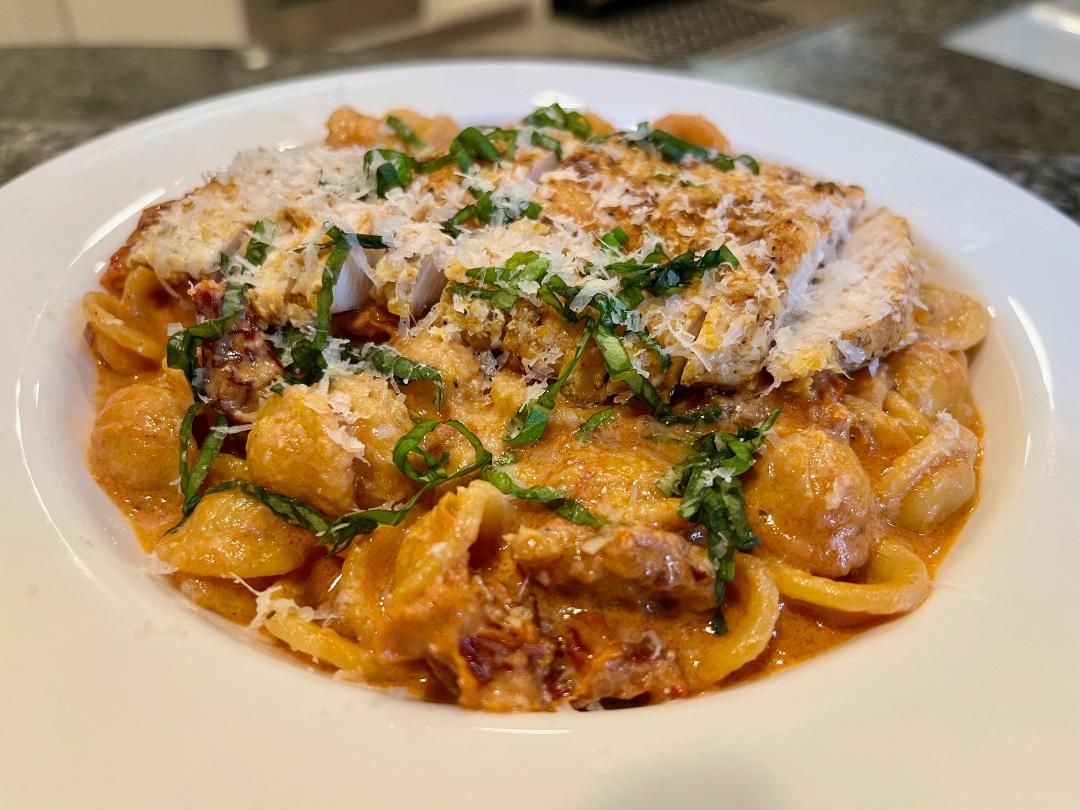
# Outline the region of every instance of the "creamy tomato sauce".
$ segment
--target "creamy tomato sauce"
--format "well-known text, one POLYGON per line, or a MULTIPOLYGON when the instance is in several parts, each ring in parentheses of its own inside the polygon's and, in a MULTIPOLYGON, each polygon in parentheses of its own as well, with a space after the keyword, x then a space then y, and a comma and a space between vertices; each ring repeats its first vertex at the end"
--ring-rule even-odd
POLYGON ((469 127, 399 109, 380 119, 344 107, 330 117, 328 145, 248 152, 182 199, 150 208, 83 306, 100 381, 87 465, 187 600, 258 633, 310 666, 479 711, 520 711, 633 706, 676 699, 772 674, 919 607, 931 592, 932 577, 977 502, 982 427, 969 388, 968 356, 990 328, 986 312, 975 300, 932 283, 903 217, 868 204, 864 190, 738 154, 714 125, 697 116, 671 115, 629 133, 555 105, 506 128, 469 127))

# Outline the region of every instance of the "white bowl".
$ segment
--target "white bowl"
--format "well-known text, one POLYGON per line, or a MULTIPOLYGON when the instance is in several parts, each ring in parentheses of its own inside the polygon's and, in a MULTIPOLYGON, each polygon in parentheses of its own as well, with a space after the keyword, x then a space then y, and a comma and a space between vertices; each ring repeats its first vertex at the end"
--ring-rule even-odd
POLYGON ((1080 555, 1071 509, 1080 501, 1080 379, 1074 354, 1080 343, 1080 229, 1035 198, 963 158, 889 128, 806 103, 653 72, 608 67, 524 61, 439 63, 332 74, 227 96, 170 112, 97 139, 30 172, 0 190, 6 282, 0 365, 16 396, 0 399, 0 469, 7 527, 1 549, 0 805, 15 807, 359 806, 582 807, 766 807, 1077 806, 1072 773, 1080 759, 1080 638, 1076 597, 1080 555), (671 111, 699 111, 718 123, 738 149, 866 187, 872 200, 908 216, 937 276, 989 303, 995 316, 992 334, 973 363, 974 389, 986 426, 981 502, 944 566, 926 606, 786 673, 695 699, 624 711, 497 716, 419 702, 328 678, 237 639, 239 631, 192 609, 153 573, 126 522, 90 478, 83 464, 96 383, 77 303, 148 204, 180 195, 243 148, 319 139, 328 113, 343 102, 374 112, 398 105, 454 114, 461 122, 509 121, 554 98, 585 105, 624 126, 671 111))

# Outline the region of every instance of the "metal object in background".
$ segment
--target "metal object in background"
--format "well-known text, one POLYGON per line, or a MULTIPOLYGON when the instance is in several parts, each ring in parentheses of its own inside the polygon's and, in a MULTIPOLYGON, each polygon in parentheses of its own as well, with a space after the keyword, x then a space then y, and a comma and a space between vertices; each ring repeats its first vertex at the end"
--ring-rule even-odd
POLYGON ((796 31, 797 27, 782 16, 753 7, 754 3, 731 0, 668 0, 664 2, 626 2, 622 0, 562 0, 554 5, 559 10, 586 15, 591 18, 582 22, 596 33, 634 48, 656 61, 681 62, 696 54, 719 54, 762 42, 766 39, 796 31))

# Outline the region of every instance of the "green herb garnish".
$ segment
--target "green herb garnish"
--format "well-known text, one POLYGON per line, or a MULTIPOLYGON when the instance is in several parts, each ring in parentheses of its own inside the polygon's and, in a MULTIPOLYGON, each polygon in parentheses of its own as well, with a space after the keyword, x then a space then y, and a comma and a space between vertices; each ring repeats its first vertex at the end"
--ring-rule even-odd
POLYGON ((645 375, 635 369, 631 361, 629 353, 621 338, 614 334, 613 328, 608 323, 599 323, 595 329, 593 335, 612 382, 622 382, 641 401, 651 409, 658 420, 666 425, 677 421, 677 416, 671 406, 666 402, 652 383, 645 375))
POLYGON ((376 187, 376 193, 381 198, 386 196, 388 192, 395 188, 405 188, 413 181, 417 165, 416 160, 409 155, 395 150, 387 149, 373 149, 366 153, 364 159, 364 170, 369 171, 375 157, 381 158, 384 162, 378 165, 375 171, 376 187))
POLYGON ((614 407, 607 407, 593 414, 581 424, 575 432, 576 439, 581 442, 586 442, 590 440, 597 429, 604 423, 616 415, 614 407))
POLYGON ((202 402, 197 400, 187 411, 181 424, 179 435, 180 456, 179 461, 179 484, 183 499, 182 513, 185 517, 191 513, 199 499, 199 490, 206 478, 215 459, 220 452, 226 436, 227 420, 224 414, 213 409, 213 423, 207 436, 198 452, 194 464, 189 466, 189 455, 194 444, 193 429, 194 419, 205 406, 202 402))
POLYGON ((628 142, 634 145, 648 144, 654 148, 661 158, 668 162, 678 165, 688 158, 707 163, 722 171, 732 171, 738 163, 743 165, 756 175, 760 172, 760 166, 754 158, 745 154, 734 157, 693 143, 660 129, 647 129, 647 124, 642 124, 638 131, 643 127, 646 129, 644 136, 631 138, 628 142))
POLYGON ((226 481, 207 489, 204 495, 236 489, 260 501, 280 517, 295 525, 313 532, 331 555, 344 550, 357 535, 368 534, 380 525, 399 525, 426 494, 436 487, 478 472, 504 493, 515 497, 540 503, 566 519, 582 525, 599 526, 605 522, 592 516, 584 506, 550 487, 523 487, 505 473, 492 467, 492 457, 475 433, 458 420, 426 420, 417 424, 395 444, 392 457, 396 467, 410 479, 422 485, 408 500, 396 507, 360 510, 332 519, 305 503, 243 479, 226 481), (448 453, 434 455, 422 446, 425 438, 444 424, 462 435, 474 450, 473 461, 452 470, 447 470, 448 453))
POLYGON ((501 155, 494 143, 476 127, 468 127, 459 133, 451 143, 449 149, 449 155, 463 172, 468 172, 477 160, 496 163, 500 160, 501 155))
POLYGON ((482 478, 495 486, 500 492, 522 500, 540 503, 556 514, 573 523, 597 528, 604 525, 608 522, 594 516, 578 501, 568 498, 561 491, 545 486, 535 486, 527 487, 519 483, 505 471, 492 467, 486 467, 481 474, 482 478))
POLYGON ((622 292, 632 289, 651 293, 655 295, 663 295, 686 286, 695 279, 704 275, 708 270, 717 268, 725 264, 735 268, 740 264, 737 258, 725 245, 718 248, 706 250, 699 257, 690 251, 683 253, 668 261, 661 250, 658 255, 655 250, 642 261, 627 261, 617 262, 606 266, 603 272, 619 276, 622 292))
POLYGON ((533 201, 521 201, 516 205, 496 205, 493 201, 491 193, 471 188, 470 193, 474 196, 475 202, 463 207, 450 218, 442 223, 441 230, 453 238, 460 235, 462 226, 474 221, 484 224, 491 224, 496 217, 500 217, 504 223, 509 223, 521 218, 536 219, 541 211, 540 205, 533 201))
POLYGON ((746 516, 739 477, 753 466, 767 434, 780 415, 778 408, 757 426, 739 429, 737 434, 714 432, 704 434, 694 441, 692 453, 669 470, 657 483, 658 489, 667 496, 683 498, 678 510, 681 517, 705 527, 708 554, 715 571, 716 611, 710 627, 715 634, 725 634, 727 629, 722 610, 727 584, 734 579, 734 552, 751 548, 759 542, 752 530, 746 516))
POLYGON ((600 237, 600 242, 618 254, 627 244, 630 238, 620 226, 615 227, 600 237))
MULTIPOLYGON (((207 489, 203 496, 235 489, 258 500, 268 507, 275 514, 293 524, 319 535, 325 533, 333 523, 318 510, 296 499, 281 494, 244 479, 232 479, 215 485, 207 489)), ((178 526, 169 531, 175 531, 178 526)))
POLYGON ((246 293, 247 285, 230 281, 226 288, 222 298, 219 317, 202 321, 173 334, 167 342, 166 359, 168 367, 182 371, 190 386, 193 395, 197 400, 202 392, 202 384, 198 379, 196 373, 199 369, 198 348, 204 340, 216 340, 222 338, 237 317, 247 309, 246 293))
POLYGON ((591 128, 588 122, 580 113, 573 111, 567 111, 556 102, 546 107, 539 108, 524 118, 522 122, 537 127, 546 127, 568 131, 582 139, 590 138, 591 128))
POLYGON ((426 145, 406 123, 396 116, 390 115, 386 117, 386 123, 405 144, 413 148, 422 148, 426 145))
POLYGON ((270 245, 268 241, 272 238, 274 226, 269 220, 258 220, 253 227, 251 236, 245 249, 244 258, 246 263, 255 266, 261 266, 264 262, 270 245))
POLYGON ((634 338, 639 341, 658 358, 660 363, 659 370, 660 374, 664 374, 671 368, 671 356, 663 347, 657 339, 644 330, 636 330, 634 331, 627 331, 626 335, 634 338))
POLYGON ((537 131, 533 131, 530 141, 533 145, 550 150, 555 154, 557 161, 561 162, 563 159, 562 145, 556 138, 537 131))
POLYGON ((538 398, 525 402, 510 423, 506 441, 512 448, 536 444, 543 437, 556 403, 556 397, 581 359, 591 336, 591 330, 586 327, 578 341, 575 352, 563 368, 556 380, 551 383, 538 398))
POLYGON ((331 248, 323 267, 322 281, 317 300, 317 309, 315 331, 309 336, 297 329, 290 327, 283 331, 291 355, 293 367, 299 372, 303 381, 312 382, 319 380, 327 365, 322 351, 329 337, 334 287, 337 283, 342 268, 356 239, 354 234, 344 232, 336 226, 330 226, 325 233, 323 246, 331 248))
POLYGON ((378 346, 369 344, 358 351, 346 346, 341 355, 344 361, 368 365, 380 373, 390 375, 398 384, 406 384, 415 380, 432 381, 435 385, 434 405, 437 411, 441 410, 444 391, 444 380, 439 370, 432 366, 407 358, 388 346, 378 346))
POLYGON ((471 268, 465 271, 468 277, 489 286, 477 286, 459 283, 449 285, 448 290, 451 294, 484 299, 500 310, 509 311, 515 306, 522 294, 520 284, 527 282, 541 282, 545 277, 550 265, 550 260, 534 251, 514 253, 501 267, 471 268))

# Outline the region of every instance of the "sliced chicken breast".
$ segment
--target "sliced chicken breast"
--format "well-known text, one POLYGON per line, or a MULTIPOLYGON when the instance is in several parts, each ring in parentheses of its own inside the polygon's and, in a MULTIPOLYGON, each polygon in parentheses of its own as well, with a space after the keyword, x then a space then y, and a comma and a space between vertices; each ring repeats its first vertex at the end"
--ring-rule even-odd
POLYGON ((858 222, 840 248, 835 260, 826 263, 813 275, 810 286, 793 302, 778 331, 766 365, 770 374, 779 382, 807 376, 820 370, 851 371, 910 343, 915 335, 914 312, 924 267, 915 250, 906 220, 883 208, 858 222))

